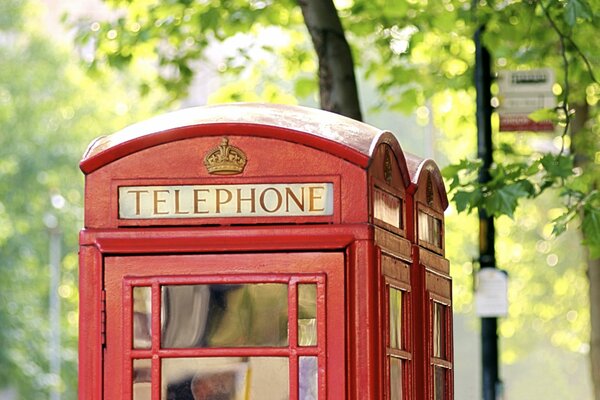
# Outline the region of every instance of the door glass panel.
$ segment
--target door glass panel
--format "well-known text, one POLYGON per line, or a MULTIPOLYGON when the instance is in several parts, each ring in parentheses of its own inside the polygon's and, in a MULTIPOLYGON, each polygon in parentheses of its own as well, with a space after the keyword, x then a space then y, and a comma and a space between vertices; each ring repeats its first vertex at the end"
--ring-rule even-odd
POLYGON ((390 400, 402 400, 402 360, 394 357, 390 357, 390 367, 390 400))
POLYGON ((162 318, 162 334, 161 339, 163 348, 196 348, 266 346, 287 346, 288 342, 288 288, 286 284, 270 284, 215 284, 163 286, 161 310, 162 318))
POLYGON ((133 362, 133 400, 146 400, 151 398, 151 359, 134 359, 133 362))
POLYGON ((433 301, 433 356, 440 358, 446 358, 445 343, 446 345, 446 307, 439 303, 433 301))
POLYGON ((133 287, 133 349, 149 349, 151 346, 152 327, 151 320, 151 287, 133 287))
POLYGON ((317 284, 298 284, 298 345, 303 346, 313 346, 317 345, 317 326, 316 322, 317 306, 317 284))
POLYGON ((289 359, 282 357, 207 357, 205 358, 170 358, 162 359, 162 369, 161 400, 226 400, 251 399, 280 400, 289 399, 289 359))
POLYGON ((434 400, 446 400, 446 369, 438 366, 434 366, 434 400))
POLYGON ((390 340, 389 347, 397 349, 402 349, 402 291, 393 287, 389 287, 389 318, 390 340))
POLYGON ((299 400, 314 400, 318 399, 318 361, 317 357, 299 357, 299 400))

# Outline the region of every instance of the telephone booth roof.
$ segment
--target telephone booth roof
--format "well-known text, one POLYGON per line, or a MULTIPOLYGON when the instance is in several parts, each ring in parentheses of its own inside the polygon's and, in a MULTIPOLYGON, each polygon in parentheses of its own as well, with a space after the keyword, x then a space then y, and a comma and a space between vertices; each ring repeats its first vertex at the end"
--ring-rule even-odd
POLYGON ((409 153, 407 153, 405 158, 411 182, 417 191, 421 183, 425 171, 429 171, 431 175, 433 184, 434 184, 440 197, 442 211, 448 207, 449 203, 443 180, 442 175, 437 165, 433 160, 421 158, 409 153))
MULTIPOLYGON (((216 136, 229 134, 268 137, 287 140, 328 152, 364 168, 368 167, 375 149, 380 144, 385 143, 393 149, 399 162, 405 163, 404 154, 396 138, 391 133, 337 114, 321 110, 297 106, 250 103, 235 103, 222 105, 189 108, 155 117, 128 127, 111 135, 100 137, 90 144, 80 164, 82 171, 87 174, 111 162, 141 150, 168 142, 199 136, 216 136)), ((404 184, 408 187, 409 179, 408 172, 402 168, 404 184)))

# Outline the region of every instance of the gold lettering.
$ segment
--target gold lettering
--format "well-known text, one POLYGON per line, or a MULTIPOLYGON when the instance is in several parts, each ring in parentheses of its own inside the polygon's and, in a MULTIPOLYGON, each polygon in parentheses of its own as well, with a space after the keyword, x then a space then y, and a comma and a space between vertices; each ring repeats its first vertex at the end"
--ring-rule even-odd
POLYGON ((318 190, 322 191, 324 189, 323 187, 315 186, 311 186, 307 189, 309 189, 309 212, 313 212, 324 211, 324 207, 322 208, 315 208, 315 200, 319 200, 322 199, 322 192, 320 196, 316 194, 315 191, 318 190))
POLYGON ((299 209, 299 210, 304 211, 304 187, 301 187, 301 194, 300 196, 301 200, 296 197, 296 196, 291 188, 287 187, 286 188, 286 212, 289 212, 290 198, 294 201, 299 209))
POLYGON ((206 202, 206 198, 201 198, 200 196, 200 192, 209 192, 209 190, 207 189, 194 189, 194 214, 206 214, 210 212, 207 210, 200 210, 200 203, 202 202, 206 202))
POLYGON ((128 190, 127 193, 134 193, 135 195, 135 200, 136 208, 135 215, 140 215, 141 209, 141 193, 148 193, 148 191, 146 190, 128 190))
POLYGON ((250 213, 256 213, 255 194, 256 189, 251 187, 250 192, 250 197, 248 198, 243 198, 242 195, 242 189, 238 188, 237 191, 237 213, 241 213, 241 205, 242 201, 249 201, 251 205, 251 209, 250 213))
POLYGON ((221 210, 221 206, 226 204, 231 201, 231 200, 233 196, 232 192, 226 189, 216 189, 216 213, 219 214, 221 210), (226 200, 222 201, 221 198, 221 193, 223 192, 227 193, 227 197, 226 200))
POLYGON ((169 193, 169 190, 155 190, 153 191, 154 197, 153 195, 154 201, 154 214, 157 215, 162 215, 169 214, 169 211, 161 212, 158 209, 159 203, 166 203, 166 199, 159 199, 158 197, 159 193, 169 193))
POLYGON ((277 211, 278 211, 282 204, 282 196, 281 194, 276 188, 272 187, 268 187, 261 193, 260 198, 260 202, 261 208, 265 211, 269 213, 273 213, 277 211), (277 199, 277 203, 275 207, 271 210, 268 209, 265 203, 265 199, 267 191, 273 191, 276 195, 277 199))
POLYGON ((174 190, 175 196, 175 214, 189 214, 189 210, 184 212, 180 210, 180 190, 174 190))

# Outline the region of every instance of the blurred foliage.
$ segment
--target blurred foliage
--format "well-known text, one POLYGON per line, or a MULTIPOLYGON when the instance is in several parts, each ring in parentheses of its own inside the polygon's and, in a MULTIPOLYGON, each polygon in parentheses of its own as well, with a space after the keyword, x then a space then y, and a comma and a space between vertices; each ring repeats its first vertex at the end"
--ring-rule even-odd
POLYGON ((14 387, 22 399, 49 398, 50 387, 58 385, 64 399, 76 399, 78 312, 78 278, 77 233, 82 225, 83 176, 76 166, 89 141, 98 135, 113 131, 146 115, 139 110, 150 109, 151 99, 140 102, 127 91, 128 83, 116 75, 90 77, 80 68, 76 55, 56 46, 42 29, 40 5, 34 2, 12 0, 0 2, 0 126, 0 344, 0 388, 14 387), (62 371, 60 379, 50 374, 48 346, 49 331, 48 310, 49 286, 49 225, 57 220, 62 242, 61 277, 58 292, 61 301, 62 371))
MULTIPOLYGON (((573 251, 575 237, 572 233, 552 241, 552 231, 560 232, 575 215, 585 212, 584 227, 592 251, 600 239, 598 194, 592 189, 600 175, 600 119, 598 108, 600 89, 591 69, 597 65, 600 42, 596 41, 599 0, 478 0, 412 0, 393 2, 385 0, 339 0, 337 5, 358 65, 368 84, 379 88, 379 103, 376 108, 415 114, 421 124, 433 123, 445 136, 437 145, 452 165, 446 171, 456 201, 447 219, 447 247, 455 279, 455 310, 470 311, 476 220, 473 215, 456 217, 456 212, 484 205, 495 215, 513 215, 499 219, 498 262, 511 273, 511 316, 502 322, 500 332, 507 342, 502 349, 504 362, 512 363, 529 350, 538 334, 567 350, 585 353, 589 318, 586 306, 583 261, 573 251), (585 168, 575 168, 567 149, 569 137, 558 133, 552 150, 534 148, 539 135, 495 135, 497 161, 490 186, 479 186, 474 179, 475 95, 472 85, 475 29, 485 23, 484 43, 492 50, 495 70, 552 67, 557 71, 561 107, 551 114, 564 129, 572 117, 572 103, 587 103, 591 115, 576 146, 589 160, 585 168), (554 202, 555 191, 563 191, 568 209, 554 202), (541 200, 526 199, 541 194, 541 200)), ((143 118, 147 109, 160 103, 174 105, 186 95, 203 62, 221 74, 224 84, 209 98, 212 102, 256 100, 291 103, 313 96, 317 88, 316 61, 298 8, 293 0, 109 0, 116 10, 106 22, 92 19, 70 21, 77 29, 77 48, 90 74, 84 75, 68 50, 56 48, 41 30, 35 4, 20 0, 2 0, 0 4, 0 337, 0 386, 16 385, 22 398, 45 398, 55 379, 47 373, 48 234, 43 217, 52 212, 64 233, 61 286, 63 339, 63 371, 61 387, 65 399, 75 398, 77 313, 77 230, 81 226, 82 176, 74 167, 90 139, 143 118), (145 101, 132 94, 136 86, 145 101), (114 70, 125 70, 126 78, 114 70)))
MULTIPOLYGON (((392 2, 384 0, 337 1, 340 15, 355 53, 355 62, 369 81, 379 89, 380 96, 377 108, 412 113, 416 111, 420 119, 426 119, 419 110, 427 111, 428 102, 450 90, 461 92, 473 100, 472 85, 474 51, 473 34, 482 25, 486 26, 484 41, 492 53, 497 69, 555 68, 560 77, 561 105, 550 113, 566 135, 572 116, 571 103, 589 103, 595 116, 600 86, 593 73, 600 49, 598 41, 586 39, 595 36, 600 4, 598 0, 503 1, 497 0, 444 0, 440 3, 423 0, 392 2)), ((293 1, 253 0, 203 1, 181 0, 106 0, 118 10, 111 21, 77 21, 78 45, 92 50, 87 60, 90 69, 120 67, 149 60, 156 67, 147 82, 159 82, 169 91, 172 100, 184 98, 195 74, 194 63, 205 58, 211 44, 220 42, 235 49, 218 67, 219 71, 231 73, 235 81, 213 99, 235 101, 255 98, 261 90, 268 95, 262 100, 290 102, 294 97, 276 94, 283 81, 292 82, 282 89, 302 99, 316 89, 316 79, 306 73, 315 70, 301 16, 293 1), (274 45, 269 45, 259 38, 267 30, 274 45), (260 89, 265 84, 276 90, 260 89), (259 90, 252 90, 254 83, 259 84, 259 90), (243 36, 248 40, 234 40, 243 36)), ((565 151, 539 154, 497 162, 492 171, 492 181, 487 184, 478 184, 475 173, 480 164, 471 155, 443 171, 451 181, 450 191, 459 211, 485 208, 491 216, 513 215, 521 199, 536 197, 550 187, 562 187, 566 211, 555 220, 555 234, 561 233, 575 216, 583 215, 582 229, 592 257, 600 257, 600 194, 592 188, 598 175, 598 163, 591 163, 582 175, 573 173, 573 158, 565 151)), ((595 145, 580 149, 593 159, 600 148, 597 141, 589 141, 595 145)), ((141 92, 148 92, 149 83, 143 82, 141 92)), ((598 135, 588 127, 587 136, 598 135)), ((532 117, 549 116, 547 111, 532 117)))

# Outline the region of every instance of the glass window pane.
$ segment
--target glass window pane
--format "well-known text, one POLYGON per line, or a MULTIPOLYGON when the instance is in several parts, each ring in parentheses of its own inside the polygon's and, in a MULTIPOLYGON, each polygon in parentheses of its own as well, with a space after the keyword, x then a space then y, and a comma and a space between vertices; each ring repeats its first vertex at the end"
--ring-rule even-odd
POLYGON ((442 248, 442 223, 441 219, 437 218, 419 210, 418 215, 418 234, 419 240, 421 240, 431 244, 439 248, 442 248))
POLYGON ((151 359, 137 359, 133 361, 133 400, 146 400, 151 399, 151 359))
POLYGON ((278 357, 208 357, 206 358, 173 358, 162 359, 161 400, 206 400, 211 399, 228 400, 247 399, 281 400, 289 398, 289 358, 278 357))
POLYGON ((394 357, 390 357, 390 377, 389 381, 390 385, 390 400, 402 400, 402 360, 394 357))
POLYGON ((317 357, 299 357, 299 400, 314 400, 318 399, 318 361, 317 357))
POLYGON ((446 307, 439 303, 433 301, 433 352, 435 357, 446 359, 446 350, 446 307))
POLYGON ((402 349, 402 291, 395 288, 389 287, 389 318, 390 340, 389 347, 397 349, 402 349))
POLYGON ((287 296, 288 286, 284 284, 239 284, 235 285, 213 284, 198 285, 162 286, 162 333, 161 340, 163 348, 239 347, 252 346, 288 346, 288 311, 287 296))
POLYGON ((147 349, 151 348, 152 327, 151 317, 152 303, 151 305, 152 296, 151 287, 133 287, 133 349, 147 349))
POLYGON ((434 366, 434 400, 446 400, 446 369, 438 366, 434 366))
POLYGON ((317 306, 317 284, 298 284, 298 346, 313 346, 317 345, 317 326, 316 322, 317 306))
POLYGON ((442 248, 442 242, 441 244, 442 236, 442 222, 440 219, 432 217, 432 238, 431 243, 435 245, 436 247, 441 248, 442 248))
POLYGON ((418 215, 418 234, 419 240, 429 242, 429 234, 430 236, 429 227, 429 221, 428 214, 425 213, 419 210, 418 215))
POLYGON ((398 228, 402 228, 402 200, 381 190, 375 189, 374 194, 373 209, 374 207, 374 217, 379 220, 398 228))

